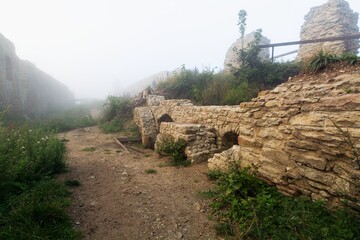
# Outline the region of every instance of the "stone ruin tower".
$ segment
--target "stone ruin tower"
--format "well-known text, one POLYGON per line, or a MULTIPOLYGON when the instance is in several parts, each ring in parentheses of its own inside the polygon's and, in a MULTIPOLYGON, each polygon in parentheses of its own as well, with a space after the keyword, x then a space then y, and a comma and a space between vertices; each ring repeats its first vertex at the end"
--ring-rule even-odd
MULTIPOLYGON (((241 38, 239 38, 231 45, 226 54, 225 60, 224 63, 224 71, 228 72, 231 68, 231 64, 234 67, 239 67, 239 65, 237 53, 242 47, 246 48, 251 42, 255 41, 255 32, 250 33, 244 36, 244 44, 241 38)), ((266 60, 268 60, 270 55, 269 50, 268 48, 262 48, 259 54, 261 59, 265 61, 266 60)), ((270 40, 262 35, 261 41, 260 39, 260 44, 270 44, 270 40)))
MULTIPOLYGON (((345 0, 329 0, 328 2, 320 6, 311 8, 309 13, 305 17, 305 22, 302 26, 300 35, 300 39, 303 40, 319 39, 323 38, 332 37, 346 36, 355 34, 359 32, 358 21, 358 16, 359 14, 353 11, 345 0)), ((334 54, 341 54, 345 52, 349 52, 358 53, 359 43, 358 38, 353 40, 337 41, 300 45, 297 60, 307 59, 320 50, 334 54)))

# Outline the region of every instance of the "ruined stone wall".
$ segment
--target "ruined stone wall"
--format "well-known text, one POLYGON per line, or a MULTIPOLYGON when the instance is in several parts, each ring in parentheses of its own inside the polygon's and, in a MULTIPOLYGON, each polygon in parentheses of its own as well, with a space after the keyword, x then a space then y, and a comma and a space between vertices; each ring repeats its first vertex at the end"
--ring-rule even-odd
MULTIPOLYGON (((238 153, 232 155, 240 157, 241 166, 249 166, 255 169, 260 177, 276 185, 279 190, 289 195, 304 194, 310 196, 314 199, 326 200, 331 204, 337 205, 344 200, 348 200, 350 205, 360 207, 356 201, 360 201, 360 173, 358 164, 354 161, 354 156, 351 145, 344 141, 345 134, 341 130, 350 134, 355 147, 359 154, 360 148, 360 74, 344 75, 336 77, 284 83, 273 90, 260 93, 256 101, 249 103, 243 103, 239 106, 244 112, 238 123, 247 131, 240 131, 239 142, 240 148, 233 150, 238 153)), ((214 170, 227 164, 225 160, 216 156, 209 160, 209 167, 214 170)), ((230 156, 227 160, 231 162, 238 160, 230 156)))
MULTIPOLYGON (((355 34, 359 32, 358 21, 358 13, 354 12, 353 11, 345 0, 329 0, 328 2, 320 6, 311 8, 310 12, 305 17, 305 22, 301 28, 300 39, 303 40, 307 40, 331 37, 345 36, 355 34)), ((359 39, 354 40, 348 40, 344 41, 328 42, 309 44, 301 45, 298 54, 297 59, 302 60, 306 59, 317 53, 318 51, 322 50, 338 55, 344 52, 352 52, 357 53, 359 46, 359 39)))
POLYGON ((181 139, 185 141, 187 145, 185 150, 185 154, 188 160, 192 163, 196 163, 205 161, 212 157, 214 153, 219 152, 221 149, 217 142, 216 132, 214 128, 208 127, 204 125, 198 124, 171 123, 167 122, 163 122, 160 126, 159 134, 158 134, 155 146, 155 150, 157 150, 159 145, 160 145, 170 137, 171 137, 175 140, 181 139))
POLYGON ((11 106, 11 111, 16 114, 32 116, 42 114, 48 111, 53 111, 57 109, 63 109, 74 104, 74 99, 73 94, 69 91, 65 85, 59 82, 47 74, 38 69, 30 62, 19 59, 16 54, 14 45, 0 33, 0 111, 6 107, 11 106))
MULTIPOLYGON (((225 133, 230 131, 238 133, 238 145, 209 159, 209 169, 226 169, 229 162, 240 162, 241 166, 247 166, 255 169, 259 177, 275 185, 281 192, 291 195, 304 194, 316 199, 326 200, 331 204, 337 205, 346 200, 355 207, 360 207, 356 201, 360 201, 360 171, 357 164, 354 160, 354 149, 360 152, 360 66, 356 73, 348 74, 339 72, 332 77, 325 74, 305 79, 297 79, 280 85, 273 90, 260 93, 258 97, 251 102, 242 103, 238 106, 195 106, 185 100, 161 100, 157 106, 147 107, 152 115, 154 135, 160 131, 157 125, 165 125, 156 121, 166 114, 172 118, 173 124, 200 124, 214 129, 218 139, 218 147, 225 133), (353 147, 343 139, 348 132, 351 137, 353 147)), ((136 109, 137 115, 142 112, 136 109)), ((174 131, 180 129, 175 126, 174 131)))
POLYGON ((238 106, 195 106, 191 104, 188 100, 179 104, 178 103, 179 100, 165 100, 160 103, 159 108, 155 108, 153 111, 158 120, 162 115, 167 114, 172 118, 174 122, 183 123, 205 124, 214 127, 220 136, 228 132, 240 132, 239 118, 241 111, 238 106))

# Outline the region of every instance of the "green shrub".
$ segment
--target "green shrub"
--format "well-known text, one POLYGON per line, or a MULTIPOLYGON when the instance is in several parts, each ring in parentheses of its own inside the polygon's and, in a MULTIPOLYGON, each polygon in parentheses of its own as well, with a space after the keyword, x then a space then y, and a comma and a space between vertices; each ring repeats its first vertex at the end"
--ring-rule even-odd
POLYGON ((69 205, 69 193, 64 186, 51 179, 53 175, 63 172, 66 168, 64 161, 65 148, 64 143, 57 139, 53 131, 50 131, 39 128, 31 128, 27 125, 15 127, 6 127, 2 124, 0 118, 0 232, 0 239, 80 239, 80 234, 75 231, 67 214, 66 209, 69 205))
POLYGON ((36 181, 44 177, 63 172, 66 168, 64 160, 65 147, 64 143, 57 139, 53 132, 51 132, 41 129, 31 129, 27 125, 17 128, 10 128, 0 127, 0 189, 2 193, 0 198, 5 195, 6 191, 5 189, 12 189, 16 186, 33 181, 36 181))
POLYGON ((126 118, 131 117, 131 108, 129 104, 129 99, 127 98, 122 97, 108 96, 108 97, 104 106, 104 110, 103 121, 107 122, 112 120, 117 117, 126 118))
POLYGON ((124 129, 124 124, 125 120, 118 117, 115 118, 107 122, 100 123, 100 127, 104 133, 113 133, 118 132, 124 129))
POLYGON ((236 239, 331 239, 356 239, 360 235, 359 218, 345 210, 331 211, 325 208, 321 202, 314 202, 309 199, 304 197, 292 198, 284 196, 279 193, 272 187, 259 180, 247 170, 239 170, 235 169, 218 177, 216 190, 212 191, 215 196, 211 204, 212 211, 218 222, 217 228, 220 233, 224 233, 228 235, 236 234, 236 239))
POLYGON ((290 62, 280 63, 274 63, 267 61, 262 61, 259 57, 260 48, 258 47, 261 37, 261 33, 259 30, 256 40, 244 48, 239 50, 237 55, 239 66, 229 66, 231 73, 223 72, 215 73, 214 69, 206 69, 201 72, 196 68, 192 70, 187 69, 183 67, 180 72, 176 73, 165 81, 161 82, 157 85, 157 90, 163 94, 168 98, 179 99, 184 98, 192 100, 195 104, 206 105, 235 105, 241 102, 248 101, 255 97, 259 91, 273 88, 300 72, 300 64, 290 62))
POLYGON ((341 62, 348 64, 354 64, 359 61, 359 57, 355 54, 346 52, 339 56, 320 50, 320 51, 313 55, 304 65, 303 70, 306 72, 310 72, 315 73, 326 68, 327 67, 331 64, 341 62))
POLYGON ((322 50, 320 50, 320 51, 311 57, 306 66, 307 69, 305 70, 315 73, 326 68, 329 64, 337 62, 341 61, 340 60, 340 58, 332 54, 325 52, 322 50))
POLYGON ((358 62, 359 62, 360 58, 354 53, 344 52, 346 53, 343 53, 340 57, 341 61, 343 61, 349 64, 354 64, 358 62))
POLYGON ((157 145, 156 150, 160 155, 170 156, 171 162, 173 166, 188 166, 190 163, 187 159, 185 154, 186 142, 182 139, 175 140, 172 136, 165 136, 163 135, 161 140, 159 144, 157 145))

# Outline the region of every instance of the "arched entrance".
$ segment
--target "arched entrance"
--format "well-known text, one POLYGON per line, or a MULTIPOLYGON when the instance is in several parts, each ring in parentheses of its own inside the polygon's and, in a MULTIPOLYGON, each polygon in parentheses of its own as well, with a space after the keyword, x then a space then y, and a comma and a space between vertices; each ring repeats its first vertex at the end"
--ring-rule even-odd
POLYGON ((229 149, 235 145, 239 145, 238 142, 238 136, 240 135, 234 132, 228 132, 224 134, 221 140, 222 146, 222 148, 227 149, 229 149))
POLYGON ((161 116, 158 120, 158 125, 159 125, 163 122, 174 122, 172 118, 169 116, 171 115, 165 114, 161 116))

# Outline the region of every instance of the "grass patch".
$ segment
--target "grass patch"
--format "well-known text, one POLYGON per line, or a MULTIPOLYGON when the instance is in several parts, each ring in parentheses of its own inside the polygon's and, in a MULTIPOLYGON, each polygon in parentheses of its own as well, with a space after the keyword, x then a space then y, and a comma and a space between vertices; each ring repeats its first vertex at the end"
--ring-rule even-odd
POLYGON ((67 180, 64 182, 65 186, 70 187, 77 187, 81 185, 81 183, 77 180, 67 180))
POLYGON ((5 204, 1 205, 2 209, 0 217, 0 239, 65 239, 80 239, 81 235, 79 232, 75 231, 66 212, 66 208, 70 205, 69 193, 65 186, 53 180, 42 180, 26 191, 19 195, 15 195, 5 204))
POLYGON ((82 151, 91 152, 97 151, 96 150, 96 148, 94 147, 85 147, 87 148, 83 148, 82 151))
POLYGON ((159 142, 156 146, 156 152, 160 155, 164 156, 168 156, 170 157, 171 165, 174 166, 187 166, 191 165, 191 162, 187 160, 187 158, 185 154, 186 142, 182 139, 175 140, 172 136, 166 136, 164 134, 159 142))
POLYGON ((314 202, 310 199, 304 197, 292 198, 284 196, 258 179, 247 170, 238 170, 234 169, 227 174, 220 175, 216 181, 217 185, 216 189, 209 193, 214 194, 211 205, 212 211, 218 223, 215 228, 218 234, 226 236, 234 236, 235 239, 304 239, 356 239, 360 236, 359 217, 351 213, 344 210, 331 211, 325 208, 321 202, 314 202))
POLYGON ((103 132, 108 134, 109 133, 113 133, 118 132, 124 129, 124 120, 117 117, 111 120, 106 122, 100 123, 100 125, 99 125, 103 132))
POLYGON ((31 128, 27 125, 16 127, 4 127, 1 123, 1 112, 0 114, 0 228, 0 239, 76 239, 80 239, 82 235, 75 231, 67 214, 66 208, 70 205, 69 192, 64 185, 52 179, 53 175, 61 173, 67 169, 64 161, 65 147, 64 143, 55 137, 54 132, 40 128, 31 128))
POLYGON ((148 174, 156 174, 157 172, 157 170, 155 169, 148 169, 144 171, 148 174))
POLYGON ((107 149, 105 149, 104 152, 106 154, 111 154, 111 150, 107 149))
POLYGON ((91 108, 96 107, 102 103, 93 103, 91 104, 82 104, 71 109, 61 112, 55 113, 51 115, 32 121, 32 125, 50 130, 54 130, 58 132, 63 132, 75 129, 80 128, 88 127, 97 125, 97 121, 91 117, 90 110, 91 112, 91 108))
POLYGON ((331 64, 341 62, 352 65, 359 61, 359 57, 356 54, 352 53, 345 53, 341 55, 336 55, 320 50, 319 52, 313 55, 305 65, 304 70, 307 72, 311 72, 315 73, 326 68, 331 64))

